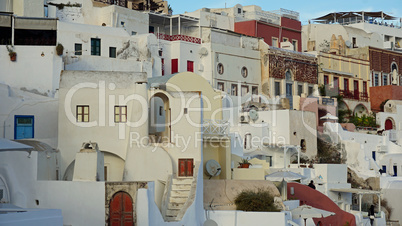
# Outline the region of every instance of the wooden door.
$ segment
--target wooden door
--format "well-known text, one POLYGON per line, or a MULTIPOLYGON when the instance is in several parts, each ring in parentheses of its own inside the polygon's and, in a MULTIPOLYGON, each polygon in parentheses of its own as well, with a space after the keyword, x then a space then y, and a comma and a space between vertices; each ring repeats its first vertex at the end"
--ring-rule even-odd
POLYGON ((113 197, 110 202, 109 209, 109 225, 114 226, 130 226, 134 225, 133 208, 133 204, 132 199, 130 195, 124 192, 117 192, 113 197))
POLYGON ((177 73, 178 71, 178 59, 172 59, 171 62, 171 74, 177 73))
POLYGON ((192 72, 194 72, 194 62, 192 61, 187 61, 187 71, 192 72))
POLYGON ((391 120, 389 119, 388 118, 385 122, 385 130, 392 130, 393 128, 393 124, 391 120))
POLYGON ((178 175, 181 177, 192 177, 193 175, 193 159, 179 159, 178 166, 178 175))

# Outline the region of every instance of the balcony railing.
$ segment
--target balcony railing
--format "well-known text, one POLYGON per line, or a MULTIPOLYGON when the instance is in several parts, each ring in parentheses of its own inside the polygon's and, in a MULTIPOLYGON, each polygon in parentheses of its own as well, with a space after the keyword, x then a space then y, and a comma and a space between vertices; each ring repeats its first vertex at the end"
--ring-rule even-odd
POLYGON ((368 93, 366 92, 357 92, 346 90, 339 90, 339 94, 344 97, 342 98, 348 99, 362 101, 368 102, 368 93))
POLYGON ((203 131, 204 135, 213 136, 227 136, 227 135, 229 131, 229 125, 228 121, 222 120, 218 120, 204 119, 203 127, 203 131))
POLYGON ((94 0, 94 1, 103 3, 111 5, 116 5, 127 8, 128 3, 127 5, 128 0, 94 0))
POLYGON ((159 33, 156 34, 156 35, 158 39, 160 39, 168 41, 184 41, 199 44, 201 44, 201 39, 199 38, 189 36, 185 35, 171 35, 159 33))

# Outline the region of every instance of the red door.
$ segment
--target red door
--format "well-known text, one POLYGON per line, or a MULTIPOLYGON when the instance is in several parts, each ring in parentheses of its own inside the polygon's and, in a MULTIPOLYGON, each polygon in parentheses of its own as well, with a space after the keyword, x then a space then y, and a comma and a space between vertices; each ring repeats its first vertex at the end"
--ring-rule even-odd
POLYGON ((171 74, 177 73, 178 71, 178 59, 172 59, 171 62, 171 74))
POLYGON ((358 81, 354 81, 354 99, 359 100, 359 86, 358 81))
POLYGON ((110 220, 109 225, 114 226, 130 226, 134 225, 133 212, 133 205, 132 198, 127 193, 123 192, 118 192, 117 191, 110 202, 109 211, 109 218, 110 220))
POLYGON ((162 65, 161 71, 163 77, 165 73, 164 68, 164 58, 162 58, 161 61, 161 67, 162 65))
POLYGON ((192 72, 194 72, 193 65, 194 67, 194 62, 192 61, 187 61, 187 71, 192 72))
POLYGON ((178 175, 183 177, 188 176, 188 177, 193 176, 193 159, 179 159, 178 169, 179 171, 178 175))
POLYGON ((393 124, 391 120, 389 119, 388 118, 385 122, 385 130, 392 130, 393 128, 393 124))

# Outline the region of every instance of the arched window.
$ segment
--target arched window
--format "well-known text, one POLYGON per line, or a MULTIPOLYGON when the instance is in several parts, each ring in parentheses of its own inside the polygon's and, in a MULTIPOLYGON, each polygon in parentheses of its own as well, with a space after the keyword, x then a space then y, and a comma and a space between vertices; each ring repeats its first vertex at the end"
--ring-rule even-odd
POLYGON ((292 79, 292 75, 290 71, 291 70, 287 70, 285 74, 286 81, 291 81, 292 79))

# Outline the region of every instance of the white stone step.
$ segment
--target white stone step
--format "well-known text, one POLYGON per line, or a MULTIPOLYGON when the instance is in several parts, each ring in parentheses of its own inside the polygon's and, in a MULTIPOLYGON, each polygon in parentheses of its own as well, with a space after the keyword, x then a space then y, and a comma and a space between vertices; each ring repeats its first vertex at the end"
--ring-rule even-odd
POLYGON ((180 185, 173 184, 172 187, 172 191, 184 190, 189 191, 191 190, 191 184, 178 184, 180 185))
POLYGON ((169 200, 170 203, 174 203, 183 204, 186 202, 188 198, 180 198, 170 197, 169 200))
POLYGON ((176 221, 176 217, 165 217, 165 219, 167 222, 171 222, 176 221))
POLYGON ((167 209, 166 212, 166 216, 169 217, 177 217, 178 214, 180 210, 179 209, 175 209, 171 210, 172 209, 167 209))
POLYGON ((176 179, 173 179, 173 184, 192 184, 193 180, 193 178, 180 178, 176 179))
POLYGON ((181 203, 169 203, 168 205, 168 209, 173 210, 180 210, 183 206, 185 204, 181 203))
POLYGON ((189 190, 172 190, 170 196, 171 197, 183 197, 187 198, 189 196, 190 192, 189 190))

